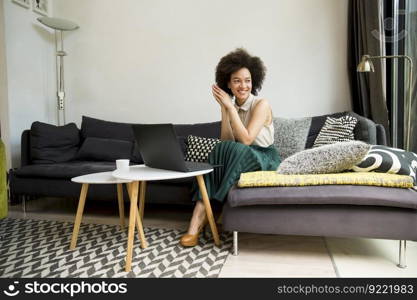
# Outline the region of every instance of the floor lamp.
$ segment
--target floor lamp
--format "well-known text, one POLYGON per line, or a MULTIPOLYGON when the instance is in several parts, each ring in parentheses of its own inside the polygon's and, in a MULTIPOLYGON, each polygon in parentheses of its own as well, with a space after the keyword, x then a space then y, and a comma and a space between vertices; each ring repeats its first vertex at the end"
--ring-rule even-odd
MULTIPOLYGON (((360 63, 358 64, 357 69, 358 72, 374 72, 374 66, 372 62, 373 59, 392 59, 390 58, 399 59, 403 59, 408 61, 408 96, 406 102, 407 119, 406 134, 405 148, 408 152, 410 149, 411 119, 412 90, 413 72, 413 62, 412 58, 406 55, 375 56, 363 55, 360 63)), ((395 103, 392 103, 393 109, 392 107, 393 117, 392 125, 393 133, 393 146, 398 148, 398 104, 395 97, 394 99, 395 103)))
POLYGON ((63 19, 47 17, 41 17, 37 19, 37 20, 44 25, 55 30, 55 39, 56 61, 56 68, 57 90, 58 121, 58 125, 63 125, 66 123, 65 118, 65 96, 64 73, 64 57, 68 54, 64 51, 63 36, 63 31, 70 31, 78 29, 79 27, 77 24, 71 21, 63 19))

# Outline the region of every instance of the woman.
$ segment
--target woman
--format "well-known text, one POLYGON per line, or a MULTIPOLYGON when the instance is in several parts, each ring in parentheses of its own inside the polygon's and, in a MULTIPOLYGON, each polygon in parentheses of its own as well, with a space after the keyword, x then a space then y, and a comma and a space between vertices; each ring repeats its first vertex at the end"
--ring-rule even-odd
MULTIPOLYGON (((266 69, 260 58, 251 56, 243 49, 237 49, 222 58, 216 68, 216 85, 212 85, 212 93, 216 102, 221 106, 221 138, 222 142, 217 145, 209 155, 208 162, 213 165, 222 165, 223 167, 217 168, 211 173, 205 176, 205 181, 209 197, 223 203, 229 190, 239 179, 241 173, 260 170, 275 170, 281 161, 279 155, 273 144, 274 133, 272 111, 267 100, 256 96, 262 85, 266 69)), ((196 193, 197 200, 187 234, 182 236, 180 242, 184 246, 193 246, 197 245, 200 233, 207 222, 205 208, 200 195, 196 193)))

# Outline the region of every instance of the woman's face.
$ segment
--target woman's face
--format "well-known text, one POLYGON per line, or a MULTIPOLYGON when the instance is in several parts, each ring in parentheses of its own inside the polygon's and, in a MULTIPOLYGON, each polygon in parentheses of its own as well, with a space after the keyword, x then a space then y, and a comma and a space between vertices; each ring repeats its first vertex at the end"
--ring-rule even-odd
POLYGON ((239 102, 245 101, 249 96, 251 92, 252 88, 252 82, 251 75, 250 71, 246 68, 242 68, 237 71, 231 74, 230 80, 228 84, 228 87, 239 102))

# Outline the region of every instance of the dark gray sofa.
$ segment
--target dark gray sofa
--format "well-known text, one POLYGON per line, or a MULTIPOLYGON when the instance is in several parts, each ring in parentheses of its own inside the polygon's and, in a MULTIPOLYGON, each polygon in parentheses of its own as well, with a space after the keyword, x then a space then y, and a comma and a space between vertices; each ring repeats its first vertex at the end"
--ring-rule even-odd
MULTIPOLYGON (((233 187, 228 194, 228 200, 223 209, 223 229, 234 233, 234 255, 238 254, 238 232, 244 232, 268 234, 300 235, 338 237, 359 237, 400 240, 400 250, 399 267, 405 267, 405 250, 406 240, 417 241, 417 192, 412 189, 351 185, 324 185, 320 186, 288 187, 269 187, 243 188, 233 187)), ((294 136, 294 129, 307 126, 305 135, 299 144, 303 144, 304 137, 305 148, 311 147, 324 121, 323 116, 296 120, 275 119, 276 134, 283 136, 294 136)), ((383 126, 350 112, 359 120, 355 128, 355 139, 361 140, 371 144, 388 144, 383 126)), ((285 145, 279 145, 275 146, 285 149, 285 145)), ((298 141, 291 141, 296 146, 298 141)))

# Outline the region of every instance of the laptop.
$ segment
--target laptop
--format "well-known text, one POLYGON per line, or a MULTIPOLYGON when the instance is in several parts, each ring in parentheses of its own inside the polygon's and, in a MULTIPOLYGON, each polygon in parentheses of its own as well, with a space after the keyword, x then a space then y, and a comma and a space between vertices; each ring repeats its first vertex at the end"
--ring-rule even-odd
POLYGON ((142 124, 138 125, 132 125, 135 139, 139 147, 139 151, 143 159, 146 166, 154 168, 185 172, 191 172, 203 170, 212 169, 212 165, 205 163, 185 161, 183 153, 173 126, 173 124, 142 124))

